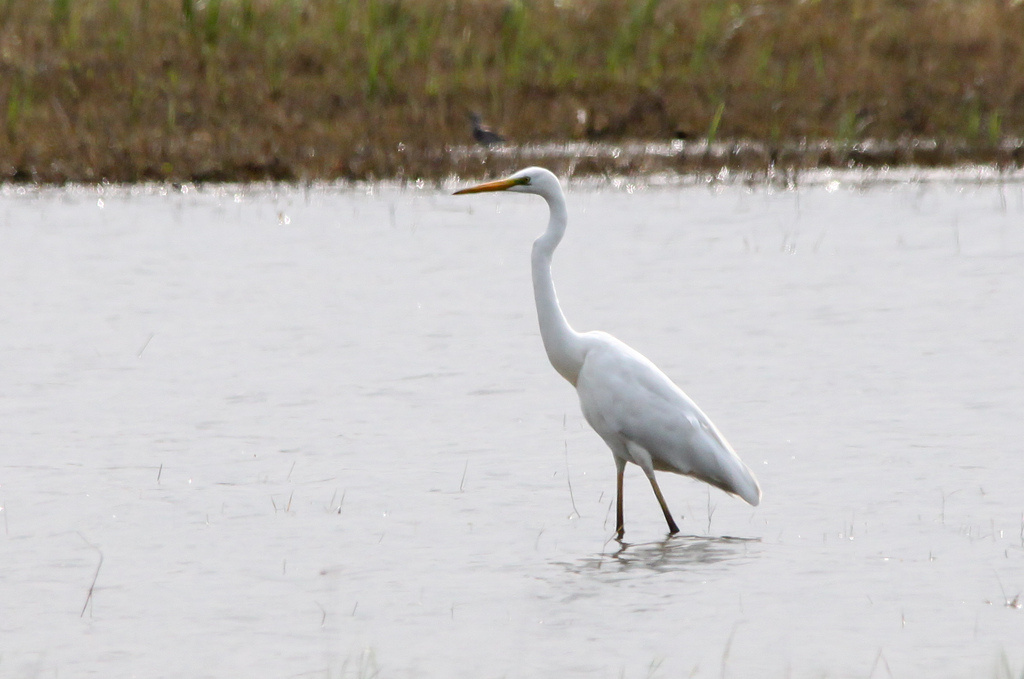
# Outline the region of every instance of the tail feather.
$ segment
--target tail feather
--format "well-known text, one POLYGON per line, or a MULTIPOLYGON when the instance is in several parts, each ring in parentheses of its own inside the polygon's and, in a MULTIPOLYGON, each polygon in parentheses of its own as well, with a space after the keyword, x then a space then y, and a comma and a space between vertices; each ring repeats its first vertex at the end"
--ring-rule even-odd
POLYGON ((728 493, 738 496, 752 506, 759 506, 762 494, 761 489, 756 479, 747 467, 737 459, 738 465, 731 469, 721 469, 723 473, 712 475, 692 475, 728 493))
POLYGON ((708 475, 703 479, 728 493, 738 496, 753 506, 758 506, 760 502, 762 493, 758 482, 751 471, 724 439, 719 435, 716 440, 720 445, 714 455, 708 455, 705 459, 714 460, 713 469, 708 469, 708 475))
POLYGON ((743 499, 752 506, 758 506, 760 502, 762 493, 759 485, 756 479, 747 467, 743 468, 744 473, 741 477, 734 480, 734 486, 735 490, 731 491, 743 499))

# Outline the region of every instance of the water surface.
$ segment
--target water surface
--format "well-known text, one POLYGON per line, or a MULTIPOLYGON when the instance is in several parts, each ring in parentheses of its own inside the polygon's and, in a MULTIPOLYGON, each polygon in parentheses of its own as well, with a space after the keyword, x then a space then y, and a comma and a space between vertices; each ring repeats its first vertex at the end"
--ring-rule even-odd
POLYGON ((1024 443, 1024 185, 951 178, 874 184, 827 178, 789 190, 733 184, 644 186, 621 183, 570 188, 570 230, 555 257, 554 275, 564 309, 577 330, 609 330, 654 360, 701 405, 759 477, 765 496, 758 509, 685 478, 663 475, 661 483, 684 534, 666 540, 663 520, 644 477, 632 467, 626 479, 627 545, 612 541, 614 469, 610 453, 582 420, 573 391, 547 364, 536 327, 528 267, 530 243, 547 219, 542 200, 516 195, 451 196, 436 189, 376 187, 5 190, 0 197, 0 556, 0 676, 391 677, 780 677, 995 676, 1024 669, 1024 443))

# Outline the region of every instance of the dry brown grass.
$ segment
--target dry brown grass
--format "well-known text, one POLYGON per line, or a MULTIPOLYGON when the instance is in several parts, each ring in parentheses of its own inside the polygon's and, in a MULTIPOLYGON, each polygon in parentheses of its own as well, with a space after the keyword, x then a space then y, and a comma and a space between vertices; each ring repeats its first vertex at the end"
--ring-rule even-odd
MULTIPOLYGON (((476 109, 516 142, 645 139, 742 139, 758 141, 767 150, 751 162, 792 162, 798 165, 872 161, 849 144, 866 139, 900 142, 924 138, 957 152, 935 155, 935 162, 977 159, 1019 164, 1024 118, 1024 3, 1004 0, 439 0, 48 0, 0 0, 0 177, 17 180, 96 181, 425 177, 481 172, 487 156, 451 154, 449 147, 470 143, 466 113, 476 109), (802 157, 792 150, 805 140, 833 140, 838 151, 802 157)), ((605 171, 595 160, 572 165, 580 171, 605 171)), ((882 160, 915 162, 912 152, 882 160)), ((669 165, 686 171, 689 161, 682 158, 669 165)))

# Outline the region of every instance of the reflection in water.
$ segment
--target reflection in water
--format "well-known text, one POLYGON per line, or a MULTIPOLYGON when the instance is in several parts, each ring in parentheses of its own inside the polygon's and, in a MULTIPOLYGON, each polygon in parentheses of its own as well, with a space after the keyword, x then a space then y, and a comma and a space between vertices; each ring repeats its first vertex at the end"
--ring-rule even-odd
POLYGON ((753 538, 697 536, 682 536, 678 535, 656 542, 635 544, 616 542, 616 548, 584 559, 578 565, 569 567, 576 572, 599 571, 618 573, 637 571, 665 572, 683 570, 694 566, 707 565, 735 561, 756 555, 761 543, 760 538, 753 538))

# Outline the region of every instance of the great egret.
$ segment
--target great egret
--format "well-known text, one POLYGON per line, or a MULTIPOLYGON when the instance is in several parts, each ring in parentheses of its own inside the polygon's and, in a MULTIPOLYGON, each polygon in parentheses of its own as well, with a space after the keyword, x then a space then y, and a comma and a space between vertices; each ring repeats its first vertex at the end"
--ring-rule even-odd
POLYGON ((755 477, 708 418, 687 395, 644 356, 605 332, 576 333, 570 326, 558 304, 550 269, 553 252, 563 237, 567 223, 567 208, 557 176, 545 169, 532 166, 500 180, 457 191, 455 195, 505 190, 542 196, 549 206, 550 217, 547 229, 532 245, 532 276, 541 336, 549 359, 555 370, 576 388, 584 417, 611 449, 617 467, 616 536, 621 540, 624 534, 623 503, 623 475, 627 461, 638 465, 648 478, 668 524, 670 535, 679 531, 656 480, 655 470, 691 476, 738 496, 756 507, 762 494, 755 477))

